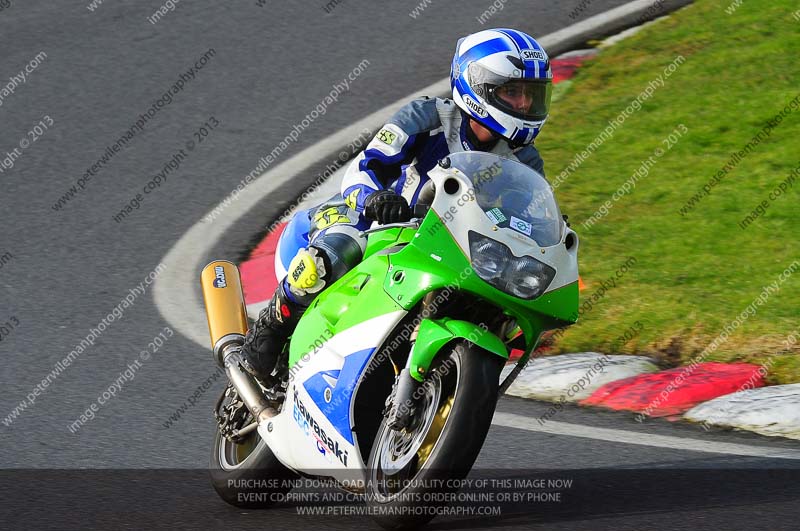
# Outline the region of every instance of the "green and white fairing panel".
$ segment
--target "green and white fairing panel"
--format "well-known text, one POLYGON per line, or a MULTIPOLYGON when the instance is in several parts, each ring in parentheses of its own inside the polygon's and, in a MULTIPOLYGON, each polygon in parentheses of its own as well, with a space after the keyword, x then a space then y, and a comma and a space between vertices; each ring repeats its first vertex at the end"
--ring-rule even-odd
POLYGON ((351 326, 314 347, 291 367, 292 372, 283 407, 279 415, 270 419, 271 426, 260 425, 258 430, 279 460, 286 466, 295 470, 330 476, 340 481, 358 481, 364 478, 364 463, 358 448, 358 436, 353 430, 353 402, 367 367, 377 348, 407 312, 396 309, 351 326))

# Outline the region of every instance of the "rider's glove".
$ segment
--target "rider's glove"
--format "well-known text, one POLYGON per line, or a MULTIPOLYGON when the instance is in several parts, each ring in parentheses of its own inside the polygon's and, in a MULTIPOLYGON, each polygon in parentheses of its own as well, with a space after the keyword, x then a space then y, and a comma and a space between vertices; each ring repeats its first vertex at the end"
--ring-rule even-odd
POLYGON ((571 227, 570 223, 569 222, 569 216, 565 214, 561 216, 562 217, 567 227, 571 227))
POLYGON ((379 190, 368 195, 365 200, 364 216, 370 219, 374 220, 381 224, 385 224, 403 222, 411 219, 412 213, 407 200, 403 197, 390 190, 379 190))

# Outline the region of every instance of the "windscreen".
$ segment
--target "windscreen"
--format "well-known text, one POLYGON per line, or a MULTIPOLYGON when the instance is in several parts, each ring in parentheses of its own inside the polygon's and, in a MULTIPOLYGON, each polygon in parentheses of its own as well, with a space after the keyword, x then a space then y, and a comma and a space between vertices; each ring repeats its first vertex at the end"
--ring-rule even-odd
POLYGON ((472 183, 478 205, 495 224, 502 228, 509 228, 533 239, 541 247, 549 247, 561 241, 562 217, 551 188, 544 178, 531 168, 519 162, 499 157, 489 153, 469 151, 449 155, 451 166, 461 171, 472 183))

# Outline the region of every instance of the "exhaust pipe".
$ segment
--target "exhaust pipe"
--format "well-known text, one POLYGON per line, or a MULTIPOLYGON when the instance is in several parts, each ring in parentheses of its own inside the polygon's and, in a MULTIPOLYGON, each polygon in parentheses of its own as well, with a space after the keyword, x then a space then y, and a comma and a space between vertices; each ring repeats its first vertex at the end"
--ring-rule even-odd
POLYGON ((258 423, 278 414, 267 402, 260 385, 242 366, 241 348, 248 328, 248 324, 239 271, 235 264, 228 261, 214 261, 205 266, 201 274, 201 285, 207 316, 212 349, 215 361, 220 367, 224 368, 229 379, 244 403, 258 423))

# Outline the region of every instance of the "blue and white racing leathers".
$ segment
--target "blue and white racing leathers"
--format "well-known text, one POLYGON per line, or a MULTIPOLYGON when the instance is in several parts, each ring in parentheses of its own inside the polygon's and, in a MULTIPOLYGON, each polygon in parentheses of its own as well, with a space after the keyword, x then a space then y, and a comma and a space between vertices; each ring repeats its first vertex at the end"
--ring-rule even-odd
MULTIPOLYGON (((450 153, 477 150, 468 139, 466 129, 468 125, 459 108, 449 99, 417 99, 406 105, 391 118, 372 140, 365 149, 349 166, 341 186, 341 192, 347 206, 362 214, 366 196, 377 190, 389 188, 405 197, 412 207, 415 203, 421 188, 429 179, 426 173, 450 153)), ((543 161, 533 144, 512 150, 505 141, 498 141, 490 152, 508 158, 514 157, 544 175, 543 161)))

